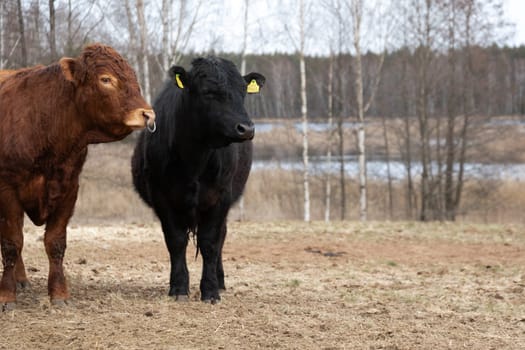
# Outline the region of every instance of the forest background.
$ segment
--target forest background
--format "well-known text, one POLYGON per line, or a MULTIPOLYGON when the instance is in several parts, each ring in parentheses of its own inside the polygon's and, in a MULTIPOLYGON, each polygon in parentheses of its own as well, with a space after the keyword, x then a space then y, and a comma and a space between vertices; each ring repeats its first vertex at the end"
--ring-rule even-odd
MULTIPOLYGON (((268 0, 220 1, 186 0, 78 0, 74 1, 4 0, 0 1, 0 69, 14 69, 39 64, 49 64, 64 56, 76 56, 86 43, 97 41, 114 46, 136 69, 145 97, 152 102, 166 80, 166 71, 173 64, 189 67, 193 57, 212 54, 233 60, 242 72, 256 71, 266 75, 267 82, 260 95, 247 97, 246 105, 256 124, 254 170, 241 206, 232 213, 231 219, 270 220, 294 219, 315 220, 353 219, 394 220, 459 220, 485 222, 525 222, 525 135, 525 46, 508 45, 514 32, 501 0, 419 0, 385 1, 338 0, 277 2, 268 0)), ((152 215, 132 191, 129 173, 129 160, 136 134, 119 143, 93 146, 84 172, 75 221, 151 219, 152 215)))

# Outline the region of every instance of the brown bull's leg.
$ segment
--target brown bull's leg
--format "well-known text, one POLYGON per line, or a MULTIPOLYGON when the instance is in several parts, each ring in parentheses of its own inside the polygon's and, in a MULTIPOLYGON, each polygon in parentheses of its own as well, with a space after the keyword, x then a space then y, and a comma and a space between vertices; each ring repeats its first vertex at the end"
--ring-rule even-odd
POLYGON ((1 193, 0 200, 0 241, 3 269, 2 278, 0 282, 0 311, 13 308, 16 302, 16 263, 21 253, 23 242, 23 210, 14 196, 10 195, 6 189, 1 193))
POLYGON ((49 261, 48 292, 52 303, 60 304, 67 300, 69 297, 66 281, 63 269, 63 259, 66 247, 66 234, 65 230, 58 230, 50 229, 46 231, 44 242, 49 261))
MULTIPOLYGON (((20 252, 18 256, 15 267, 15 278, 16 280, 17 288, 26 288, 30 286, 29 280, 28 279, 26 275, 25 265, 24 264, 22 256, 22 246, 20 252)), ((22 240, 22 244, 23 246, 23 242, 22 240)))
POLYGON ((64 304, 69 297, 69 294, 63 269, 63 260, 66 248, 66 231, 67 225, 73 213, 78 191, 78 181, 71 186, 59 205, 49 218, 46 225, 44 240, 45 247, 49 262, 48 291, 50 298, 52 304, 60 305, 64 304))

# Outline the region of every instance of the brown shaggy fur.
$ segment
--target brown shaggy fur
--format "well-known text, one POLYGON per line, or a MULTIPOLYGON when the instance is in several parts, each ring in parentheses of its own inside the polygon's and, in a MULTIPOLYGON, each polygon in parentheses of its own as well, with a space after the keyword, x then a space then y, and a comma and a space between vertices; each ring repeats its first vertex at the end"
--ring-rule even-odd
POLYGON ((85 47, 79 58, 62 58, 57 64, 27 68, 16 71, 0 71, 0 240, 4 267, 0 288, 0 305, 13 305, 16 299, 16 284, 27 285, 27 280, 21 254, 23 243, 23 216, 25 212, 36 225, 46 224, 45 245, 50 264, 48 289, 52 301, 64 301, 69 297, 62 268, 62 261, 66 245, 66 226, 73 212, 78 190, 78 178, 87 154, 87 144, 114 141, 124 138, 134 129, 145 127, 146 121, 154 121, 154 114, 150 106, 142 97, 136 77, 132 69, 120 55, 110 47, 98 44, 85 47))

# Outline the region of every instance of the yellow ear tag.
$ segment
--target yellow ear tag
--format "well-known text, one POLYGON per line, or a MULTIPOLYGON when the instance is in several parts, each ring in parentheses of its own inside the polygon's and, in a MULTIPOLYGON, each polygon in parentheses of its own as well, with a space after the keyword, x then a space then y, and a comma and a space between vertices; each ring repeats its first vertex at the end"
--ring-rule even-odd
POLYGON ((248 84, 247 89, 247 93, 251 94, 258 93, 259 93, 260 89, 260 88, 255 79, 252 79, 250 83, 248 84))
POLYGON ((180 74, 176 74, 175 77, 176 82, 177 86, 181 89, 184 89, 184 86, 181 80, 180 79, 180 74))

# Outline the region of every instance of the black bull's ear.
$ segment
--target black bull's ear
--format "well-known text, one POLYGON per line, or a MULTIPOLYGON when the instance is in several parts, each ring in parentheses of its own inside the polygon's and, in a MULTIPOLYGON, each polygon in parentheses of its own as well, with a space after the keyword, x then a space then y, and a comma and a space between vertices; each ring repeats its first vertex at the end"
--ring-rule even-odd
POLYGON ((266 79, 263 75, 258 73, 253 72, 248 74, 243 77, 247 84, 247 93, 252 94, 259 93, 261 87, 262 88, 263 87, 266 79))
POLYGON ((181 89, 182 89, 186 86, 187 80, 187 74, 186 70, 182 67, 178 66, 172 66, 169 70, 169 75, 172 80, 175 84, 177 86, 181 89))

